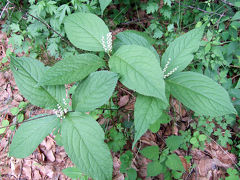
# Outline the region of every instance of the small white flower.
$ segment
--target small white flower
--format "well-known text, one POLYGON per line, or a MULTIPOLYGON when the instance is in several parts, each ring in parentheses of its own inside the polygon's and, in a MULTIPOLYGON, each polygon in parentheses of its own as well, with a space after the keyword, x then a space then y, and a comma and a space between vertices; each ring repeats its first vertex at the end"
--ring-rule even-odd
POLYGON ((113 51, 112 50, 112 34, 110 31, 107 35, 107 47, 109 52, 113 51))
POLYGON ((108 50, 105 44, 105 39, 103 35, 102 37, 102 44, 103 48, 105 51, 106 53, 108 50))
POLYGON ((103 35, 101 40, 102 42, 101 43, 105 52, 108 53, 110 53, 112 50, 112 34, 111 32, 107 33, 106 38, 106 39, 105 41, 105 36, 103 35))
POLYGON ((166 64, 163 70, 163 73, 165 73, 167 69, 169 64, 170 64, 171 59, 170 57, 166 64))
MULTIPOLYGON (((163 75, 163 77, 164 79, 168 77, 174 73, 176 70, 177 72, 178 67, 179 66, 176 67, 168 73, 165 75, 163 75)), ((170 57, 166 64, 163 70, 163 74, 166 72, 169 65, 171 61, 171 59, 170 57)))
POLYGON ((54 109, 53 111, 56 115, 57 117, 61 119, 61 120, 65 118, 65 114, 67 114, 68 110, 67 104, 68 105, 65 99, 63 99, 63 101, 64 107, 63 107, 59 104, 57 104, 57 109, 54 109))
POLYGON ((178 67, 179 66, 176 67, 168 73, 169 74, 164 75, 164 79, 168 77, 174 73, 176 70, 177 72, 178 67))
POLYGON ((66 107, 67 105, 67 103, 65 99, 63 97, 63 103, 66 107))

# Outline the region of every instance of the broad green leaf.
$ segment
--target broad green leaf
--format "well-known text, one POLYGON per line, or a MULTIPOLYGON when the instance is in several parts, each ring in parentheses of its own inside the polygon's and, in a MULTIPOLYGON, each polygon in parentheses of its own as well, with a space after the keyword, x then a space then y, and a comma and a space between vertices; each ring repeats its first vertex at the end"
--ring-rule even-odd
POLYGON ((167 147, 172 151, 177 150, 180 146, 183 142, 184 144, 184 137, 182 136, 177 136, 171 135, 173 136, 169 136, 166 140, 167 147))
POLYGON ((146 35, 144 36, 138 33, 138 31, 130 30, 126 30, 128 31, 124 31, 117 34, 113 46, 114 51, 121 47, 121 46, 126 45, 137 45, 145 47, 152 51, 155 55, 158 61, 160 62, 160 60, 159 56, 157 52, 154 48, 145 37, 146 35))
POLYGON ((62 136, 62 141, 66 152, 72 161, 83 174, 92 177, 93 179, 108 180, 112 179, 112 167, 113 165, 111 155, 107 145, 104 142, 105 136, 104 138, 104 133, 102 129, 98 123, 90 116, 85 114, 75 113, 69 113, 64 120, 62 124, 62 130, 61 128, 62 136))
POLYGON ((240 2, 237 1, 233 3, 233 5, 239 8, 240 6, 240 2))
POLYGON ((163 78, 163 73, 160 67, 155 55, 148 49, 144 47, 136 45, 124 45, 119 48, 110 59, 109 64, 111 71, 115 72, 120 74, 120 79, 121 83, 130 89, 134 90, 141 94, 158 98, 167 103, 167 100, 165 96, 165 86, 163 78))
POLYGON ((240 18, 240 11, 238 11, 238 13, 237 11, 233 17, 232 17, 231 21, 239 20, 240 18))
POLYGON ((240 90, 240 79, 239 79, 237 84, 235 88, 239 88, 240 90))
POLYGON ((146 96, 144 96, 140 94, 138 94, 136 100, 134 111, 134 123, 136 132, 135 133, 133 147, 135 144, 140 138, 147 130, 150 126, 152 124, 161 116, 162 112, 163 109, 166 108, 166 104, 159 99, 157 98, 146 96))
POLYGON ((127 170, 127 180, 136 180, 137 178, 137 173, 135 169, 131 168, 127 170))
POLYGON ((41 114, 29 119, 29 121, 25 122, 19 127, 14 136, 12 142, 10 146, 9 156, 17 158, 24 158, 30 155, 44 139, 44 138, 52 132, 54 128, 58 125, 59 121, 55 115, 53 115, 41 114), (35 119, 35 118, 39 118, 40 119, 35 119))
POLYGON ((200 45, 200 42, 202 38, 205 26, 201 26, 200 28, 197 28, 190 31, 174 40, 168 47, 164 53, 162 57, 161 65, 162 69, 163 69, 169 60, 169 57, 171 60, 165 73, 166 74, 167 74, 172 70, 177 67, 177 72, 179 72, 185 69, 190 62, 192 61, 193 57, 193 53, 197 51, 200 45))
POLYGON ((62 100, 66 97, 65 89, 64 85, 58 86, 38 86, 38 83, 43 74, 45 73, 47 69, 44 65, 44 64, 37 60, 31 58, 23 57, 19 58, 11 57, 11 61, 10 66, 14 76, 17 85, 22 95, 27 99, 34 105, 47 109, 53 109, 57 107, 57 104, 62 104, 62 100))
POLYGON ((160 152, 159 154, 159 147, 157 146, 149 146, 147 147, 146 147, 140 151, 143 156, 151 160, 158 160, 160 152))
POLYGON ((230 98, 226 90, 214 81, 206 76, 193 72, 180 72, 169 78, 167 82, 170 86, 172 95, 186 106, 194 111, 200 115, 213 116, 213 117, 217 116, 221 116, 227 114, 232 114, 232 113, 236 114, 236 111, 231 103, 230 98))
POLYGON ((97 56, 93 54, 83 54, 79 55, 69 56, 62 60, 58 62, 52 67, 48 69, 44 75, 40 80, 39 84, 44 85, 54 85, 69 84, 73 82, 79 81, 83 79, 89 75, 92 72, 96 71, 96 70, 104 65, 104 61, 100 58, 97 56))
POLYGON ((181 161, 179 157, 175 154, 170 154, 172 155, 168 155, 167 159, 165 164, 166 164, 167 167, 173 170, 180 171, 185 171, 185 170, 181 161))
POLYGON ((148 35, 146 32, 144 32, 133 30, 125 30, 128 32, 134 33, 145 38, 148 42, 149 44, 154 45, 156 42, 156 40, 148 35))
POLYGON ((115 73, 107 71, 100 71, 92 73, 86 79, 79 84, 75 91, 73 95, 72 102, 73 110, 76 111, 83 112, 87 112, 95 109, 96 108, 101 106, 107 102, 112 95, 118 80, 118 75, 115 73))
POLYGON ((149 126, 149 130, 151 130, 151 132, 156 133, 159 131, 161 123, 160 120, 160 119, 159 117, 156 121, 149 126))
POLYGON ((71 178, 82 178, 80 177, 84 176, 80 170, 78 168, 74 167, 68 167, 70 168, 66 168, 61 171, 67 176, 71 178))
POLYGON ((99 0, 101 11, 102 16, 103 14, 103 13, 106 8, 112 1, 113 0, 99 0))
POLYGON ((149 162, 147 166, 147 174, 148 178, 150 176, 156 176, 164 172, 164 169, 162 164, 158 161, 151 161, 153 162, 149 162))
POLYGON ((109 32, 108 28, 102 19, 95 15, 90 13, 74 13, 65 18, 64 23, 64 27, 68 38, 74 46, 81 49, 91 51, 104 51, 102 44, 102 37, 103 35, 106 39, 107 32, 108 34, 109 32))

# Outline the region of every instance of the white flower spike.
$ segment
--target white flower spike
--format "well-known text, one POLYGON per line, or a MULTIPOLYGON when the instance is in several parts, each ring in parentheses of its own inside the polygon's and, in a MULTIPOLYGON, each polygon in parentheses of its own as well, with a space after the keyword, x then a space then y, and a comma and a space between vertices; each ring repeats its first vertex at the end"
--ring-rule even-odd
POLYGON ((170 60, 168 60, 166 65, 165 66, 163 70, 163 73, 165 73, 167 69, 169 64, 170 64, 171 58, 168 59, 170 60))
POLYGON ((68 109, 68 105, 65 99, 63 99, 63 101, 64 107, 63 107, 59 104, 57 104, 57 109, 54 109, 53 111, 56 115, 56 116, 62 120, 63 118, 64 120, 66 113, 67 115, 68 109))
POLYGON ((169 74, 164 75, 164 79, 168 77, 174 73, 176 70, 177 72, 178 67, 179 66, 176 67, 168 73, 169 74))
POLYGON ((107 32, 106 39, 105 41, 105 36, 103 35, 101 40, 103 41, 101 42, 104 50, 106 53, 110 53, 112 50, 112 34, 110 31, 108 34, 107 32))
MULTIPOLYGON (((176 67, 168 73, 162 77, 164 78, 164 79, 168 77, 174 73, 176 70, 177 72, 178 67, 179 66, 176 67)), ((166 64, 163 70, 163 73, 165 73, 170 63, 171 59, 170 57, 166 64)))

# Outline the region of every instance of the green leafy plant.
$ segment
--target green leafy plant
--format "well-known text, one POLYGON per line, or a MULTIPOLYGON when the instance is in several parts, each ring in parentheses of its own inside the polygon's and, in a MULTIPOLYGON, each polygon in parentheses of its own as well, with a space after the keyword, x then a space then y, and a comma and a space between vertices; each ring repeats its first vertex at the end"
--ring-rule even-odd
MULTIPOLYGON (((46 109, 54 109, 55 114, 49 115, 38 115, 33 121, 29 121, 20 126, 13 138, 8 155, 19 158, 24 158, 31 154, 46 136, 54 130, 61 129, 61 140, 66 152, 81 173, 95 179, 112 179, 112 158, 107 145, 104 141, 105 136, 101 127, 94 118, 84 112, 92 111, 107 103, 114 91, 118 80, 129 89, 136 91, 136 101, 134 111, 135 136, 132 148, 150 126, 158 120, 169 105, 170 94, 199 115, 220 116, 227 114, 237 114, 225 89, 208 77, 194 72, 182 72, 194 58, 193 53, 198 50, 204 31, 204 25, 189 32, 179 37, 170 43, 160 60, 159 56, 154 49, 145 34, 134 31, 120 33, 112 46, 112 36, 103 20, 94 14, 86 13, 74 13, 64 18, 64 26, 66 34, 71 43, 78 48, 89 52, 65 57, 50 68, 34 58, 26 57, 19 58, 11 56, 11 62, 10 66, 21 94, 33 104, 46 109), (67 99, 64 84, 79 82, 72 96, 72 106, 68 107, 67 99), (120 40, 122 45, 116 47, 115 43, 119 45, 120 40), (106 52, 102 57, 98 56, 106 52)), ((157 162, 159 153, 154 157, 155 163, 165 163, 166 167, 174 171, 173 175, 184 169, 179 158, 176 154, 169 154, 169 150, 165 150, 157 162)))
POLYGON ((180 178, 185 170, 179 157, 174 153, 170 153, 170 151, 168 148, 162 151, 161 155, 158 146, 149 146, 145 148, 141 150, 141 154, 152 161, 153 162, 148 163, 147 168, 147 174, 149 177, 152 176, 156 176, 163 173, 164 175, 164 179, 172 179, 173 176, 176 179, 180 178))
POLYGON ((204 144, 207 138, 207 136, 203 134, 201 134, 197 131, 195 132, 194 132, 193 136, 190 140, 190 143, 194 146, 192 147, 197 148, 204 149, 204 144))
MULTIPOLYGON (((9 125, 9 121, 7 119, 3 119, 1 123, 1 126, 4 127, 9 125)), ((6 130, 6 128, 1 128, 0 130, 0 134, 3 134, 6 130)))
MULTIPOLYGON (((198 130, 194 133, 192 138, 191 139, 192 143, 195 147, 199 147, 199 146, 201 143, 198 143, 200 139, 197 137, 201 134, 200 132, 205 133, 200 136, 209 136, 214 135, 216 138, 216 140, 221 146, 226 147, 227 143, 231 145, 233 143, 231 139, 232 136, 228 127, 232 127, 236 122, 236 117, 232 115, 226 115, 222 117, 209 118, 202 116, 198 118, 198 124, 194 123, 192 125, 193 129, 194 129, 198 130)), ((204 145, 204 141, 202 141, 202 145, 203 143, 204 145)), ((204 147, 202 146, 201 146, 202 148, 204 147)))
POLYGON ((62 172, 67 176, 74 180, 76 179, 77 180, 77 179, 80 180, 88 180, 88 177, 82 174, 80 170, 78 168, 74 167, 68 167, 70 168, 63 169, 62 172))
POLYGON ((25 118, 24 115, 24 111, 29 103, 23 101, 19 103, 18 107, 14 107, 10 109, 10 113, 11 112, 14 117, 15 115, 14 121, 11 127, 10 128, 11 130, 15 130, 15 126, 16 128, 15 124, 13 127, 13 124, 20 123, 22 123, 23 122, 25 118))
POLYGON ((132 152, 128 150, 129 151, 127 151, 123 154, 120 156, 121 165, 120 168, 120 172, 122 173, 126 173, 127 175, 126 179, 129 180, 136 180, 137 176, 137 173, 135 169, 131 168, 131 164, 132 162, 133 156, 132 152))
POLYGON ((229 175, 230 176, 226 177, 226 180, 235 180, 239 179, 239 172, 235 169, 229 168, 228 167, 227 172, 229 175))
POLYGON ((116 152, 121 151, 123 147, 126 143, 126 140, 124 134, 122 132, 118 132, 115 128, 113 128, 109 130, 108 135, 108 136, 110 140, 108 143, 109 148, 114 152, 116 152))

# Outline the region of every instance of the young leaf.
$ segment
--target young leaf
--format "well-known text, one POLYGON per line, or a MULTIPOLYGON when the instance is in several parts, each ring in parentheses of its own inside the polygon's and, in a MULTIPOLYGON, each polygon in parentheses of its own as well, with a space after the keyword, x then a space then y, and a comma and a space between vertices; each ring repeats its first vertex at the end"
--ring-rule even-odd
POLYGON ((153 162, 149 162, 147 166, 147 176, 156 176, 164 172, 163 165, 158 161, 151 161, 153 162))
POLYGON ((230 98, 226 90, 214 81, 206 76, 193 72, 180 72, 169 78, 167 82, 170 86, 172 95, 186 106, 194 111, 200 115, 213 116, 213 117, 217 116, 221 116, 227 114, 232 114, 232 113, 236 114, 236 111, 231 103, 230 98))
POLYGON ((181 161, 179 157, 175 154, 170 154, 172 155, 168 155, 166 162, 166 166, 171 169, 173 170, 180 171, 185 171, 185 170, 181 161))
POLYGON ((91 51, 104 51, 102 44, 102 37, 103 35, 106 39, 107 32, 108 34, 109 32, 108 28, 102 19, 95 15, 90 13, 74 13, 65 18, 64 23, 64 27, 68 38, 74 46, 81 49, 91 51))
POLYGON ((186 68, 188 64, 192 61, 193 57, 193 53, 197 51, 200 45, 200 42, 203 35, 204 30, 204 26, 201 27, 196 29, 192 30, 174 40, 168 47, 162 57, 161 66, 163 69, 169 60, 169 58, 171 59, 167 69, 165 73, 166 74, 168 73, 175 68, 177 68, 177 72, 179 72, 186 68))
POLYGON ((120 156, 121 165, 120 166, 120 172, 122 173, 126 173, 128 168, 132 165, 131 164, 133 157, 133 155, 131 151, 129 150, 128 149, 125 153, 120 156))
POLYGON ((45 137, 51 133, 54 128, 58 125, 59 121, 55 115, 53 115, 41 114, 34 117, 34 120, 31 120, 32 118, 29 119, 29 121, 25 122, 19 127, 14 136, 12 142, 10 146, 9 156, 17 158, 24 158, 30 155, 44 139, 45 137), (40 119, 35 119, 35 118, 39 118, 40 119), (46 116, 44 117, 41 116, 46 116))
POLYGON ((103 13, 106 8, 112 1, 113 0, 99 0, 101 11, 102 16, 103 14, 103 13))
POLYGON ((184 140, 183 136, 177 136, 171 135, 173 136, 169 136, 166 140, 167 147, 172 151, 173 151, 179 148, 180 146, 184 141, 184 140))
POLYGON ((97 56, 93 54, 83 54, 79 55, 69 56, 62 60, 58 62, 52 67, 48 69, 44 75, 40 80, 39 84, 44 85, 54 85, 69 84, 73 82, 82 80, 92 72, 96 71, 96 70, 104 65, 104 61, 100 58, 97 56))
POLYGON ((139 139, 147 130, 150 126, 152 124, 160 117, 163 109, 166 108, 166 104, 159 99, 153 97, 145 96, 138 94, 136 100, 134 111, 134 120, 135 130, 136 130, 134 139, 133 148, 135 144, 139 139))
POLYGON ((38 86, 38 83, 43 74, 45 73, 47 69, 44 65, 44 64, 37 60, 31 58, 23 57, 19 58, 13 57, 11 57, 11 60, 10 67, 12 71, 17 85, 22 95, 26 98, 33 104, 40 107, 47 109, 53 109, 57 107, 57 104, 62 104, 62 100, 66 97, 65 88, 63 85, 59 86, 38 86))
POLYGON ((75 91, 73 95, 72 102, 73 110, 76 111, 83 112, 87 112, 95 109, 96 108, 101 106, 107 102, 112 95, 113 92, 117 83, 118 77, 119 76, 115 73, 107 71, 99 71, 97 72, 91 73, 88 78, 87 78, 79 84, 75 91))
POLYGON ((68 167, 70 168, 66 168, 61 171, 67 176, 71 178, 79 178, 83 177, 83 175, 79 169, 75 167, 68 167))
POLYGON ((113 50, 115 51, 119 48, 124 45, 137 45, 145 47, 152 51, 155 55, 158 61, 160 62, 160 60, 159 56, 157 52, 154 48, 150 43, 147 38, 145 34, 139 34, 139 32, 137 31, 132 30, 129 30, 121 32, 116 35, 116 38, 113 45, 113 50))
POLYGON ((126 143, 126 140, 124 134, 122 132, 118 132, 115 128, 111 128, 109 132, 109 138, 111 139, 108 143, 109 148, 114 152, 116 152, 121 151, 123 147, 126 143))
POLYGON ((144 47, 136 45, 124 45, 119 48, 110 59, 109 64, 110 68, 112 71, 120 74, 120 80, 124 85, 130 89, 134 90, 141 94, 158 98, 167 103, 167 100, 165 94, 165 86, 163 78, 163 73, 160 67, 155 55, 148 49, 144 47))
POLYGON ((160 118, 157 119, 154 123, 150 125, 149 129, 154 133, 155 133, 160 129, 160 125, 162 124, 166 124, 170 122, 170 120, 169 115, 165 112, 163 111, 160 117, 160 118))
POLYGON ((15 115, 14 116, 18 114, 20 110, 18 107, 14 107, 10 109, 10 112, 13 114, 11 115, 15 115))
POLYGON ((159 156, 159 147, 157 146, 149 146, 147 147, 146 147, 140 151, 143 156, 151 160, 158 160, 159 156))
POLYGON ((2 128, 9 125, 9 121, 7 120, 2 120, 1 125, 0 134, 3 134, 5 132, 6 128, 2 128))
POLYGON ((82 173, 91 177, 95 179, 99 179, 108 180, 112 179, 112 164, 113 166, 111 155, 109 150, 107 146, 104 142, 104 133, 102 129, 96 121, 90 116, 85 114, 75 113, 69 113, 66 117, 63 122, 61 131, 62 133, 62 141, 66 152, 73 162, 82 173))
POLYGON ((127 170, 127 174, 128 178, 127 176, 128 179, 126 180, 136 180, 137 178, 137 173, 135 169, 131 168, 127 170))

